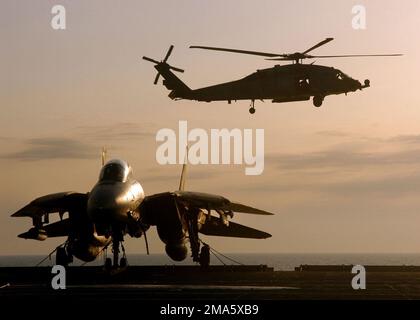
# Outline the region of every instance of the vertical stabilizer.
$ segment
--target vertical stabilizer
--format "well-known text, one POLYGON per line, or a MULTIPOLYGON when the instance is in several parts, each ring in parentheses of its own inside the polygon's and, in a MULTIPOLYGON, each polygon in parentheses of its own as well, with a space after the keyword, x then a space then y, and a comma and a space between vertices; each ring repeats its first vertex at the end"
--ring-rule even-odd
POLYGON ((101 156, 101 160, 102 166, 104 166, 106 161, 107 151, 108 150, 104 147, 102 147, 101 156))
POLYGON ((186 146, 186 152, 184 161, 181 174, 179 185, 179 191, 184 191, 185 189, 186 176, 187 172, 188 154, 188 146, 186 146))

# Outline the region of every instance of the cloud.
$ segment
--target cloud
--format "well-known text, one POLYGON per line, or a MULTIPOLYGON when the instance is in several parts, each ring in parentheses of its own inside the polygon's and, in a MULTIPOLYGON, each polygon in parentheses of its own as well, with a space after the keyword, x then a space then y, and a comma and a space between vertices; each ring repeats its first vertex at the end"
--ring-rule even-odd
POLYGON ((150 137, 155 135, 154 124, 148 123, 140 125, 135 123, 129 122, 123 122, 110 125, 84 126, 80 126, 76 128, 82 131, 83 136, 91 139, 98 140, 103 140, 107 141, 112 140, 124 140, 141 139, 146 137, 150 137))
POLYGON ((351 181, 339 182, 324 186, 321 186, 321 190, 330 194, 337 194, 355 196, 353 195, 368 196, 377 195, 389 197, 399 197, 416 194, 420 194, 420 173, 414 174, 403 174, 395 176, 377 178, 373 179, 356 178, 351 181))
POLYGON ((12 142, 16 140, 15 138, 7 136, 0 136, 0 141, 5 142, 12 142))
POLYGON ((352 135, 352 134, 347 132, 336 130, 325 130, 323 131, 319 131, 314 134, 316 134, 321 136, 332 137, 348 137, 352 135))
POLYGON ((397 143, 420 144, 420 134, 412 134, 398 135, 388 138, 377 137, 358 135, 357 133, 353 133, 344 131, 336 130, 324 130, 315 132, 316 135, 321 136, 328 138, 335 138, 335 137, 339 138, 350 137, 355 139, 359 139, 366 142, 366 141, 374 143, 397 143))
MULTIPOLYGON (((111 141, 120 140, 131 140, 154 136, 154 124, 150 123, 140 125, 129 122, 123 122, 110 125, 84 126, 78 126, 72 135, 82 136, 81 139, 62 137, 50 137, 26 139, 18 142, 23 142, 24 149, 20 151, 0 154, 0 159, 11 159, 27 161, 31 161, 51 159, 84 159, 99 158, 98 145, 99 140, 102 144, 111 141), (91 145, 81 141, 92 141, 91 145)), ((0 141, 7 141, 15 138, 0 136, 0 141)))
POLYGON ((266 165, 273 165, 282 170, 297 170, 320 169, 342 168, 341 169, 369 166, 408 164, 420 164, 420 149, 404 150, 401 151, 387 152, 380 151, 362 152, 352 149, 345 150, 339 146, 319 152, 315 152, 296 154, 273 154, 266 156, 266 165))
MULTIPOLYGON (((385 199, 408 196, 414 196, 420 194, 420 147, 416 144, 420 143, 420 135, 402 135, 378 139, 374 138, 358 137, 365 142, 351 144, 345 142, 320 151, 295 153, 277 153, 267 155, 265 161, 267 168, 271 173, 263 183, 255 184, 248 186, 237 186, 241 189, 262 193, 266 192, 282 194, 291 192, 296 193, 307 193, 357 199, 380 196, 385 199)), ((330 134, 335 137, 335 132, 330 134)))
MULTIPOLYGON (((187 184, 189 180, 208 180, 216 178, 226 173, 226 172, 219 170, 211 170, 201 169, 197 171, 192 170, 193 166, 188 166, 186 176, 187 184)), ((172 181, 174 180, 179 181, 182 169, 180 165, 177 173, 170 174, 166 174, 162 175, 160 170, 148 170, 148 172, 152 172, 152 174, 141 177, 140 175, 139 180, 144 181, 158 182, 167 181, 172 181)))
POLYGON ((272 154, 266 157, 266 164, 269 165, 271 164, 282 170, 296 170, 319 169, 325 169, 333 167, 345 167, 370 164, 376 162, 373 158, 378 156, 377 155, 356 153, 342 150, 326 150, 321 152, 316 152, 296 154, 272 154))
POLYGON ((77 140, 66 138, 36 138, 32 139, 24 140, 25 149, 21 151, 0 155, 1 158, 6 159, 12 159, 26 161, 32 161, 52 159, 86 159, 97 158, 98 156, 97 148, 86 144, 77 140))
POLYGON ((379 197, 384 200, 399 198, 406 196, 416 196, 420 195, 420 173, 410 174, 404 174, 400 173, 391 176, 371 177, 356 176, 351 179, 342 181, 331 181, 328 175, 325 175, 325 179, 307 181, 303 179, 295 179, 291 181, 282 181, 278 179, 261 184, 238 186, 238 189, 262 194, 266 193, 284 195, 290 193, 307 193, 312 195, 321 194, 325 195, 332 199, 339 197, 343 197, 357 201, 357 199, 366 198, 379 197))
POLYGON ((399 135, 388 139, 388 141, 393 142, 404 143, 415 144, 419 144, 420 142, 420 134, 416 135, 414 134, 410 134, 412 135, 399 135))

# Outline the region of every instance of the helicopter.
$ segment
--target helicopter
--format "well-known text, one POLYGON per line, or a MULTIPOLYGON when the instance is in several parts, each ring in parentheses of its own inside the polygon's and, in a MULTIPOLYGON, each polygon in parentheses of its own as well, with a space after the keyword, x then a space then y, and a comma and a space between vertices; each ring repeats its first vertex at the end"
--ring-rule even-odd
POLYGON ((345 94, 370 87, 370 82, 367 78, 363 84, 359 81, 352 78, 340 70, 329 66, 315 65, 314 62, 304 65, 303 60, 307 59, 353 57, 374 57, 399 56, 403 54, 372 54, 332 55, 322 56, 308 54, 314 50, 334 40, 334 38, 327 38, 302 52, 282 54, 203 46, 190 46, 190 48, 237 53, 261 56, 272 61, 292 61, 292 63, 259 70, 241 79, 192 90, 171 71, 184 73, 183 69, 169 65, 167 61, 174 47, 172 44, 163 60, 159 61, 143 56, 144 60, 154 63, 157 74, 154 81, 155 86, 157 84, 161 75, 164 79, 162 84, 171 91, 169 97, 174 100, 184 99, 208 102, 217 101, 226 101, 230 104, 234 100, 251 100, 249 112, 255 114, 255 100, 271 99, 273 103, 280 103, 310 100, 313 96, 313 105, 318 108, 323 104, 324 98, 329 95, 345 94))

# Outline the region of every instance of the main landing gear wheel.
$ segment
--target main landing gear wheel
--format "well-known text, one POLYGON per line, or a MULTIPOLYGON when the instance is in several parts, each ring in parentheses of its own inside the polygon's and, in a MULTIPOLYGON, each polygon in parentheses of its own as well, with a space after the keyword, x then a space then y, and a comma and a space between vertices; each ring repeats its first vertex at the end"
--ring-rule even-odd
POLYGON ((127 259, 124 257, 123 256, 120 260, 120 268, 125 268, 127 265, 127 259))
POLYGON ((58 247, 56 253, 56 265, 59 265, 66 266, 73 261, 73 257, 67 252, 66 247, 58 247))
POLYGON ((319 96, 314 96, 313 99, 313 105, 316 107, 320 107, 322 105, 324 98, 325 97, 319 96))
POLYGON ((205 244, 201 248, 199 261, 201 268, 208 268, 210 264, 210 249, 209 245, 205 244))
POLYGON ((110 258, 106 258, 104 266, 105 270, 110 271, 112 268, 112 259, 110 258))

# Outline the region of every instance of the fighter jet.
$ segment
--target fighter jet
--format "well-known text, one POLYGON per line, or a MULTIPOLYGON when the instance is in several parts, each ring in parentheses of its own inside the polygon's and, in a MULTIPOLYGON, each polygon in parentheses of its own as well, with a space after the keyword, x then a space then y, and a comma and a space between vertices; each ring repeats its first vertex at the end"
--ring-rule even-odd
MULTIPOLYGON (((208 264, 201 258, 199 233, 212 236, 217 236, 262 239, 272 237, 267 233, 229 221, 236 212, 263 215, 272 215, 272 213, 231 201, 222 196, 204 193, 184 191, 186 171, 186 167, 184 163, 178 191, 167 192, 146 196, 140 183, 134 179, 132 167, 125 161, 117 159, 105 163, 100 172, 98 181, 89 193, 67 192, 51 194, 37 198, 11 216, 32 218, 33 227, 28 231, 17 236, 21 238, 40 240, 55 237, 67 237, 67 241, 56 249, 56 264, 66 265, 72 262, 74 257, 86 262, 94 261, 108 246, 112 245, 113 257, 105 259, 105 267, 111 269, 124 267, 128 264, 123 243, 125 235, 137 238, 145 237, 147 252, 148 248, 146 232, 151 226, 156 226, 159 237, 165 245, 167 256, 176 261, 181 261, 187 258, 189 242, 193 261, 208 264), (49 215, 58 212, 60 220, 49 224, 49 215), (120 247, 124 254, 119 261, 120 247)), ((209 256, 207 251, 202 257, 209 256)), ((207 250, 208 245, 201 246, 207 250)))

